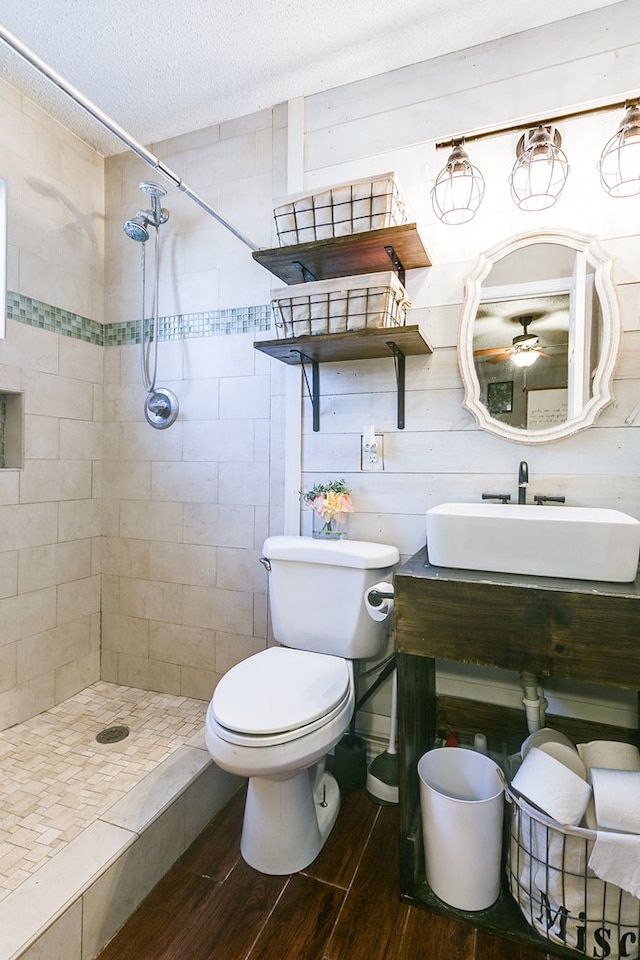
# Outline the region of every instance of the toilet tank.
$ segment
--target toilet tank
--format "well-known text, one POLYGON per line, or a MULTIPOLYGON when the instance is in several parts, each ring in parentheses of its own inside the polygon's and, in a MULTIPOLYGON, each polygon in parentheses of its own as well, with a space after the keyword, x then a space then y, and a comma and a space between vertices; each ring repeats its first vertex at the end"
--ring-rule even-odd
POLYGON ((364 599, 365 591, 378 581, 388 579, 399 560, 399 552, 395 546, 352 540, 322 541, 309 537, 277 536, 268 538, 263 545, 264 557, 270 562, 269 595, 274 638, 284 646, 353 659, 375 657, 383 650, 387 623, 372 620, 366 611, 364 599))

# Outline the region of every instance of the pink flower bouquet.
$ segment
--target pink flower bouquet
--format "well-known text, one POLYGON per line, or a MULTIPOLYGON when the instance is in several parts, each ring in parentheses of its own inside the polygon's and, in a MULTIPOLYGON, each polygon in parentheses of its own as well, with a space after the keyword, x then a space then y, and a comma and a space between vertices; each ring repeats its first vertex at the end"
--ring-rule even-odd
POLYGON ((349 513, 353 512, 353 508, 350 490, 346 487, 344 479, 316 485, 303 495, 304 502, 315 512, 313 536, 317 538, 341 539, 346 537, 346 524, 349 513))

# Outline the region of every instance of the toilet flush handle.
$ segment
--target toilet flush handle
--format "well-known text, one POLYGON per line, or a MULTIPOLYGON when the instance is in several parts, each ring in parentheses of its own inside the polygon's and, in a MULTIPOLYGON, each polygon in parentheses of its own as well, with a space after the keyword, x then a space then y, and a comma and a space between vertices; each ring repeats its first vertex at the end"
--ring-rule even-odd
POLYGON ((259 562, 264 566, 268 573, 271 571, 271 563, 269 559, 269 558, 263 556, 259 558, 259 562))

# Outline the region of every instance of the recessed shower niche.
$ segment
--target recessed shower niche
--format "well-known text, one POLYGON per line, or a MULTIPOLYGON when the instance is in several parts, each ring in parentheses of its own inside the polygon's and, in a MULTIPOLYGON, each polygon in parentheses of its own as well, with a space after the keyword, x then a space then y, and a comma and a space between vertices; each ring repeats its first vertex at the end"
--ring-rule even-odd
POLYGON ((23 394, 16 392, 9 392, 0 390, 0 469, 18 469, 22 467, 23 463, 23 394))

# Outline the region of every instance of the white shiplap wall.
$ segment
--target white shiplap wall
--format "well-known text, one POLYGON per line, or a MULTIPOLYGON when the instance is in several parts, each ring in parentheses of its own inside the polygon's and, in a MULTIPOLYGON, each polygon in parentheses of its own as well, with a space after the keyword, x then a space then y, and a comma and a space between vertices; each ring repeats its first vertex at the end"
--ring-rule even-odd
MULTIPOLYGON (((472 159, 484 172, 488 186, 481 211, 472 223, 457 228, 440 225, 430 208, 429 191, 447 153, 433 148, 438 140, 527 118, 560 115, 584 105, 620 99, 639 91, 640 24, 635 0, 627 0, 607 9, 310 97, 306 103, 304 186, 310 189, 395 169, 407 202, 409 219, 417 221, 434 266, 408 273, 407 288, 413 303, 407 322, 418 323, 435 350, 432 356, 407 358, 406 430, 398 432, 395 421, 395 380, 392 360, 323 365, 321 369, 321 431, 312 433, 309 401, 304 402, 302 453, 304 486, 327 476, 345 476, 353 489, 356 510, 349 529, 354 537, 392 542, 408 557, 425 543, 425 509, 446 499, 476 500, 485 489, 514 490, 518 461, 529 460, 532 493, 563 493, 570 504, 614 506, 640 518, 640 364, 640 197, 624 201, 608 199, 599 186, 596 164, 600 151, 621 120, 621 110, 565 121, 560 128, 572 168, 563 197, 552 209, 539 214, 523 214, 510 200, 507 180, 519 134, 508 134, 467 145, 472 159), (592 429, 553 444, 529 447, 480 432, 462 405, 463 391, 457 364, 456 347, 464 281, 478 254, 509 235, 554 224, 597 236, 613 259, 623 330, 622 349, 615 382, 615 400, 592 429), (384 473, 360 473, 360 435, 367 422, 384 435, 384 473)), ((547 693, 554 710, 620 724, 636 722, 633 695, 554 683, 547 693)), ((515 675, 449 666, 441 670, 441 690, 517 706, 522 695, 515 675)), ((384 698, 374 700, 373 713, 385 712, 384 698)))

